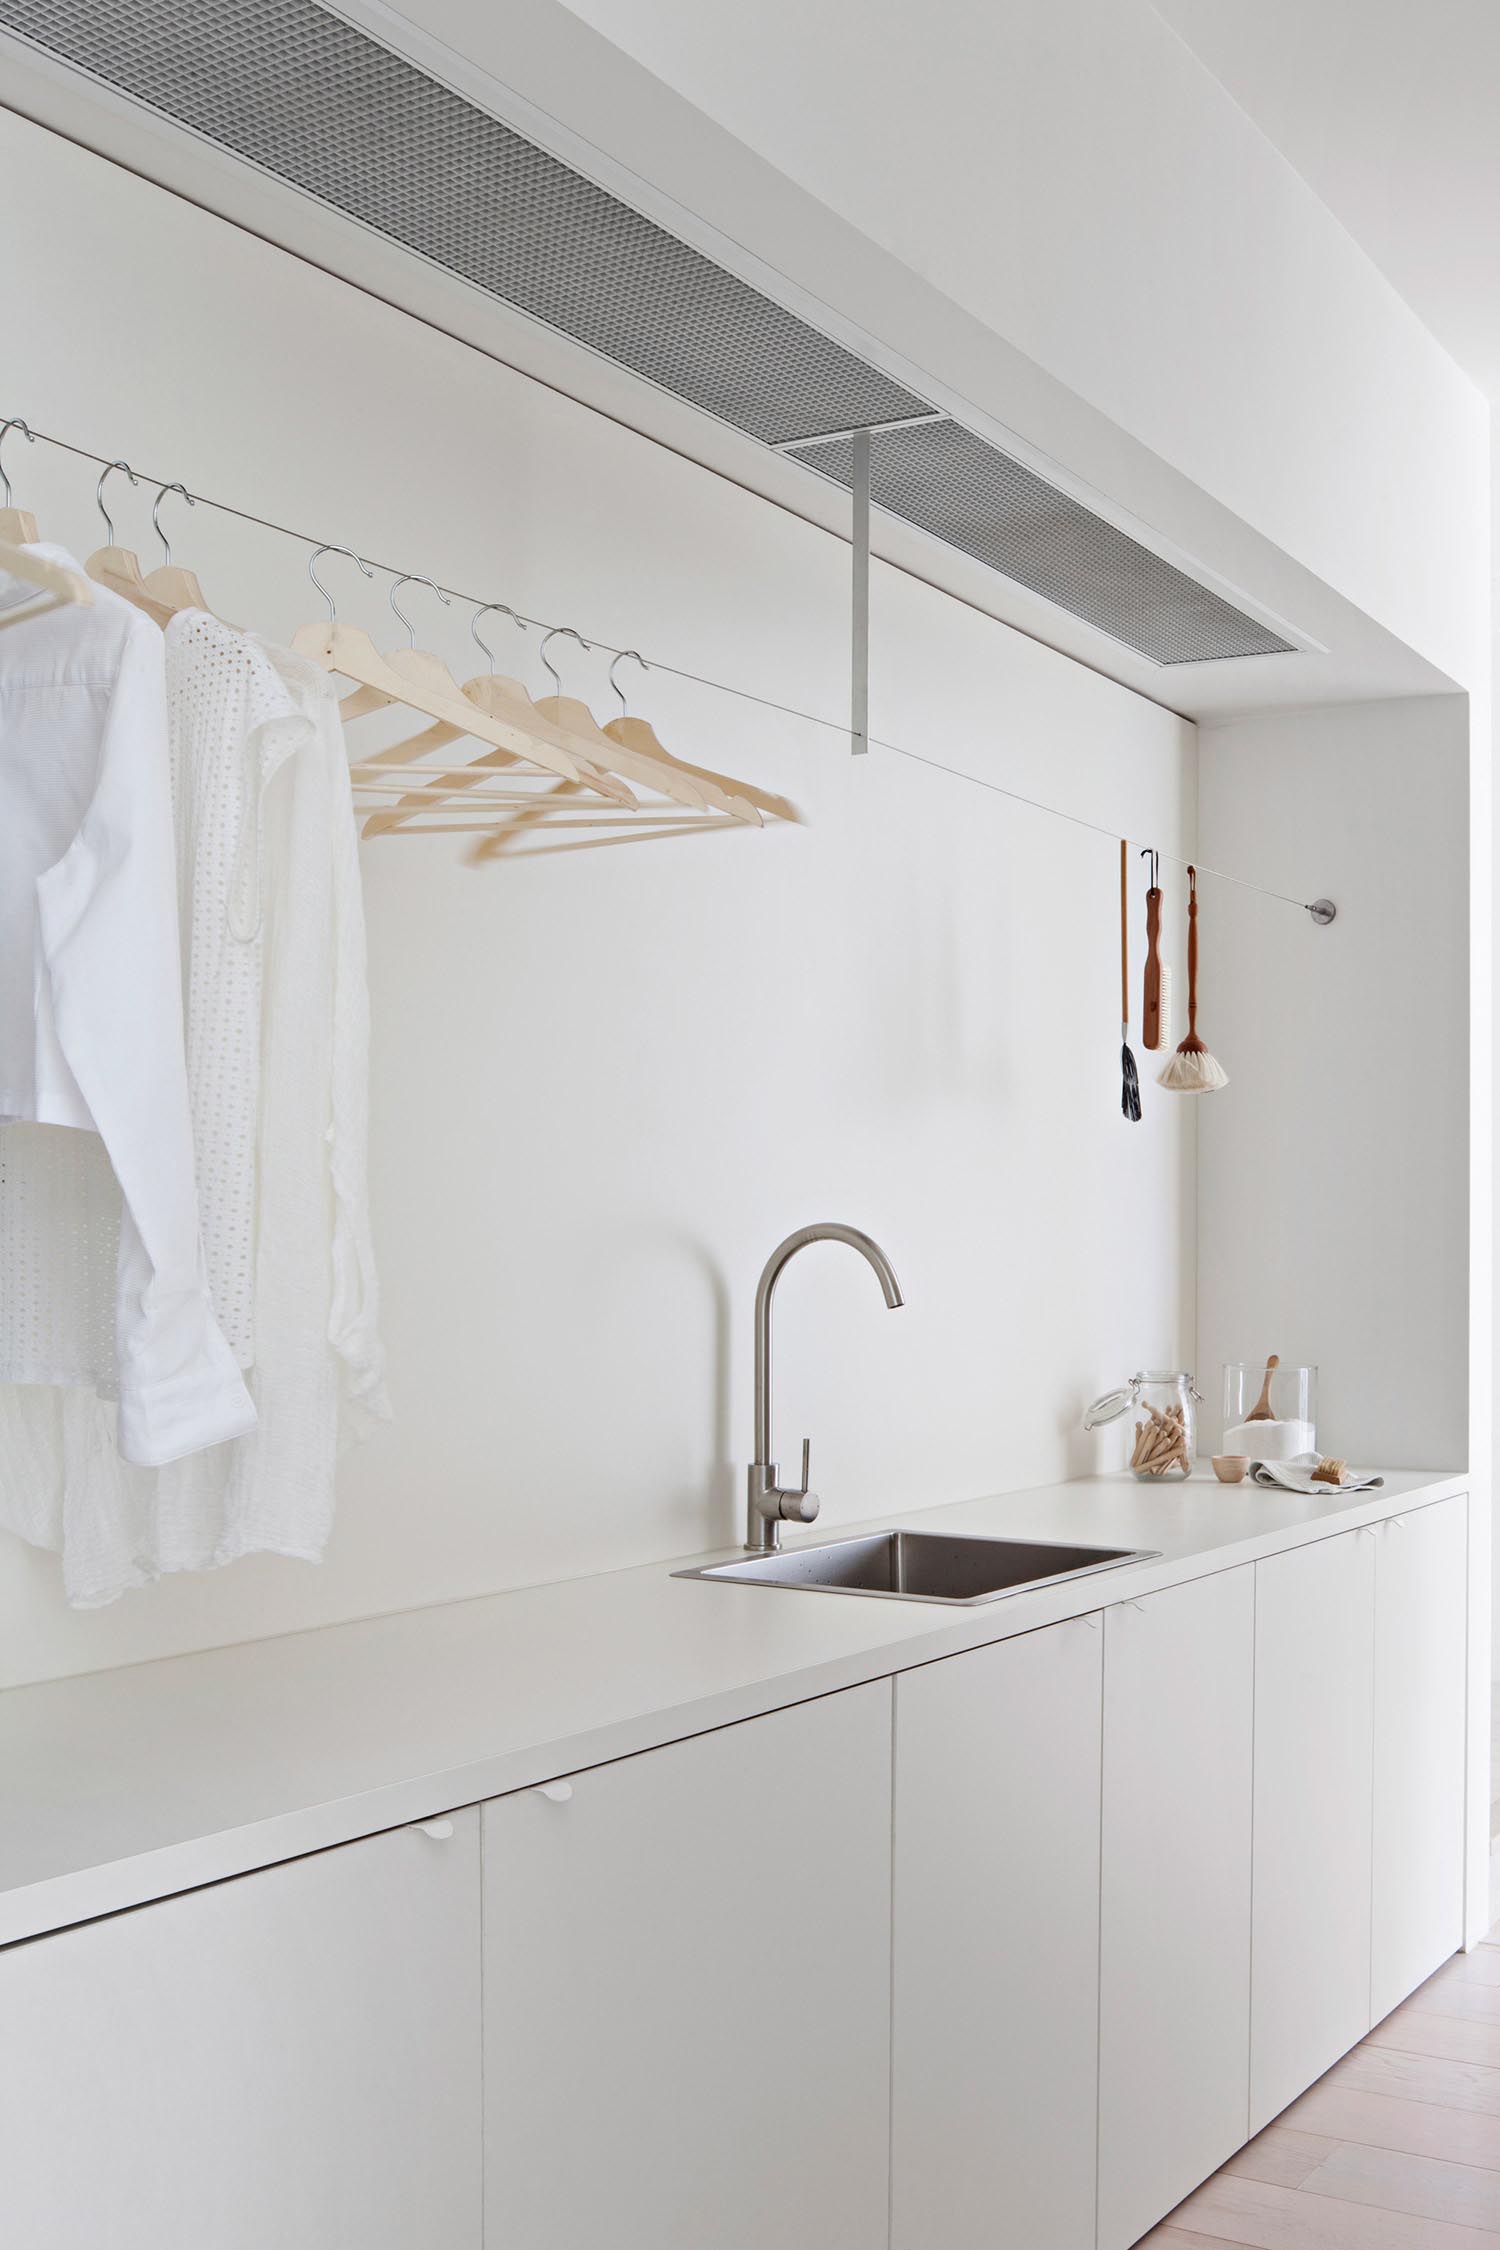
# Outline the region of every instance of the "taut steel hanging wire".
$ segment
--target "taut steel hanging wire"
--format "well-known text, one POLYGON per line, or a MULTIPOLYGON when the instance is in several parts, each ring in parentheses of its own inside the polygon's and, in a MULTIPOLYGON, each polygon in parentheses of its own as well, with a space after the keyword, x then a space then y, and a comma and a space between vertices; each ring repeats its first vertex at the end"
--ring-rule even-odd
MULTIPOLYGON (((869 746, 1118 844, 1119 828, 1064 809, 906 746, 872 734, 869 746)), ((833 719, 653 657, 649 668, 848 739, 848 719, 833 719)), ((1334 909, 1328 900, 1305 901, 1266 885, 1163 849, 1159 856, 1183 868, 1194 864, 1199 878, 1211 878, 1306 911, 1320 927, 1334 920, 1334 909)), ((304 531, 199 491, 192 496, 196 504, 317 550, 349 552, 304 531)), ((122 468, 147 484, 173 490, 173 482, 138 470, 131 472, 123 460, 104 455, 12 418, 4 428, 22 427, 27 437, 105 469, 122 468)), ((429 578, 425 580, 439 595, 478 609, 502 608, 524 629, 530 627, 549 635, 576 629, 525 614, 461 588, 441 586, 429 578)), ((362 563, 400 583, 418 574, 368 556, 362 563)), ((615 658, 639 654, 589 635, 586 646, 615 658)))

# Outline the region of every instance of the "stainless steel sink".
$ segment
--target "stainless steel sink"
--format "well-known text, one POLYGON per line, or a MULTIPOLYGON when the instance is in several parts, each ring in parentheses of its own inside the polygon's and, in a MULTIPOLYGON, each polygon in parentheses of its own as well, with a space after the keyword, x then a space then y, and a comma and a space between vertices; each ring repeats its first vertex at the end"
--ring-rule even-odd
POLYGON ((674 1577, 957 1605, 979 1604, 1026 1590, 1155 1558, 1157 1552, 902 1530, 767 1553, 677 1572, 674 1577))

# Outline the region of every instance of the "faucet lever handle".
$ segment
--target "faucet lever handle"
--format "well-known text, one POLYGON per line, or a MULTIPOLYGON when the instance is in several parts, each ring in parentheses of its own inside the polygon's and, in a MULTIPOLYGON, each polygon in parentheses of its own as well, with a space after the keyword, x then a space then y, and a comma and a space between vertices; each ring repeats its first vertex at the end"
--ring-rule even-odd
POLYGON ((802 1448, 801 1482, 798 1488, 783 1488, 780 1495, 779 1512, 783 1520, 810 1524, 817 1519, 821 1502, 810 1490, 810 1439, 804 1438, 802 1448))

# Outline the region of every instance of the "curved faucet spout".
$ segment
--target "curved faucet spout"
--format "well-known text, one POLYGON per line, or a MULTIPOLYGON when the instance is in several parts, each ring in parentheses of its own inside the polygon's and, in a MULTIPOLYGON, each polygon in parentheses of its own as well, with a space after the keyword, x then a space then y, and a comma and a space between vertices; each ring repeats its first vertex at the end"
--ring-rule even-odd
POLYGON ((842 1242, 860 1253, 878 1276, 888 1309, 897 1309, 905 1303, 897 1278, 885 1253, 867 1233, 842 1223, 820 1222, 794 1231, 773 1252, 760 1276, 755 1303, 755 1457, 751 1467, 746 1546, 759 1551, 779 1547, 781 1520, 813 1521, 819 1504, 808 1488, 809 1444, 804 1440, 802 1486, 796 1489, 779 1487, 771 1450, 771 1310, 776 1284, 790 1259, 807 1244, 828 1240, 842 1242))

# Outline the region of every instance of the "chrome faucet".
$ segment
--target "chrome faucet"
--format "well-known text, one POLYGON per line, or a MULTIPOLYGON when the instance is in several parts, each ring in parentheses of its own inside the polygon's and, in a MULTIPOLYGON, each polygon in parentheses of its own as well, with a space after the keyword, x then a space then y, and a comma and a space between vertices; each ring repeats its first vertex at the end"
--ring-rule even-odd
POLYGON ((843 1224, 824 1222, 802 1228, 787 1237, 773 1252, 760 1277, 755 1300, 755 1458, 748 1471, 747 1549, 754 1553, 779 1549, 781 1522, 811 1523, 819 1512, 820 1500, 809 1488, 810 1440, 803 1439, 800 1487, 779 1486, 777 1464, 771 1460, 771 1305, 777 1282, 790 1259, 807 1244, 825 1240, 844 1242, 864 1256, 878 1277, 889 1309, 898 1309, 905 1301, 886 1255, 867 1234, 843 1224))

